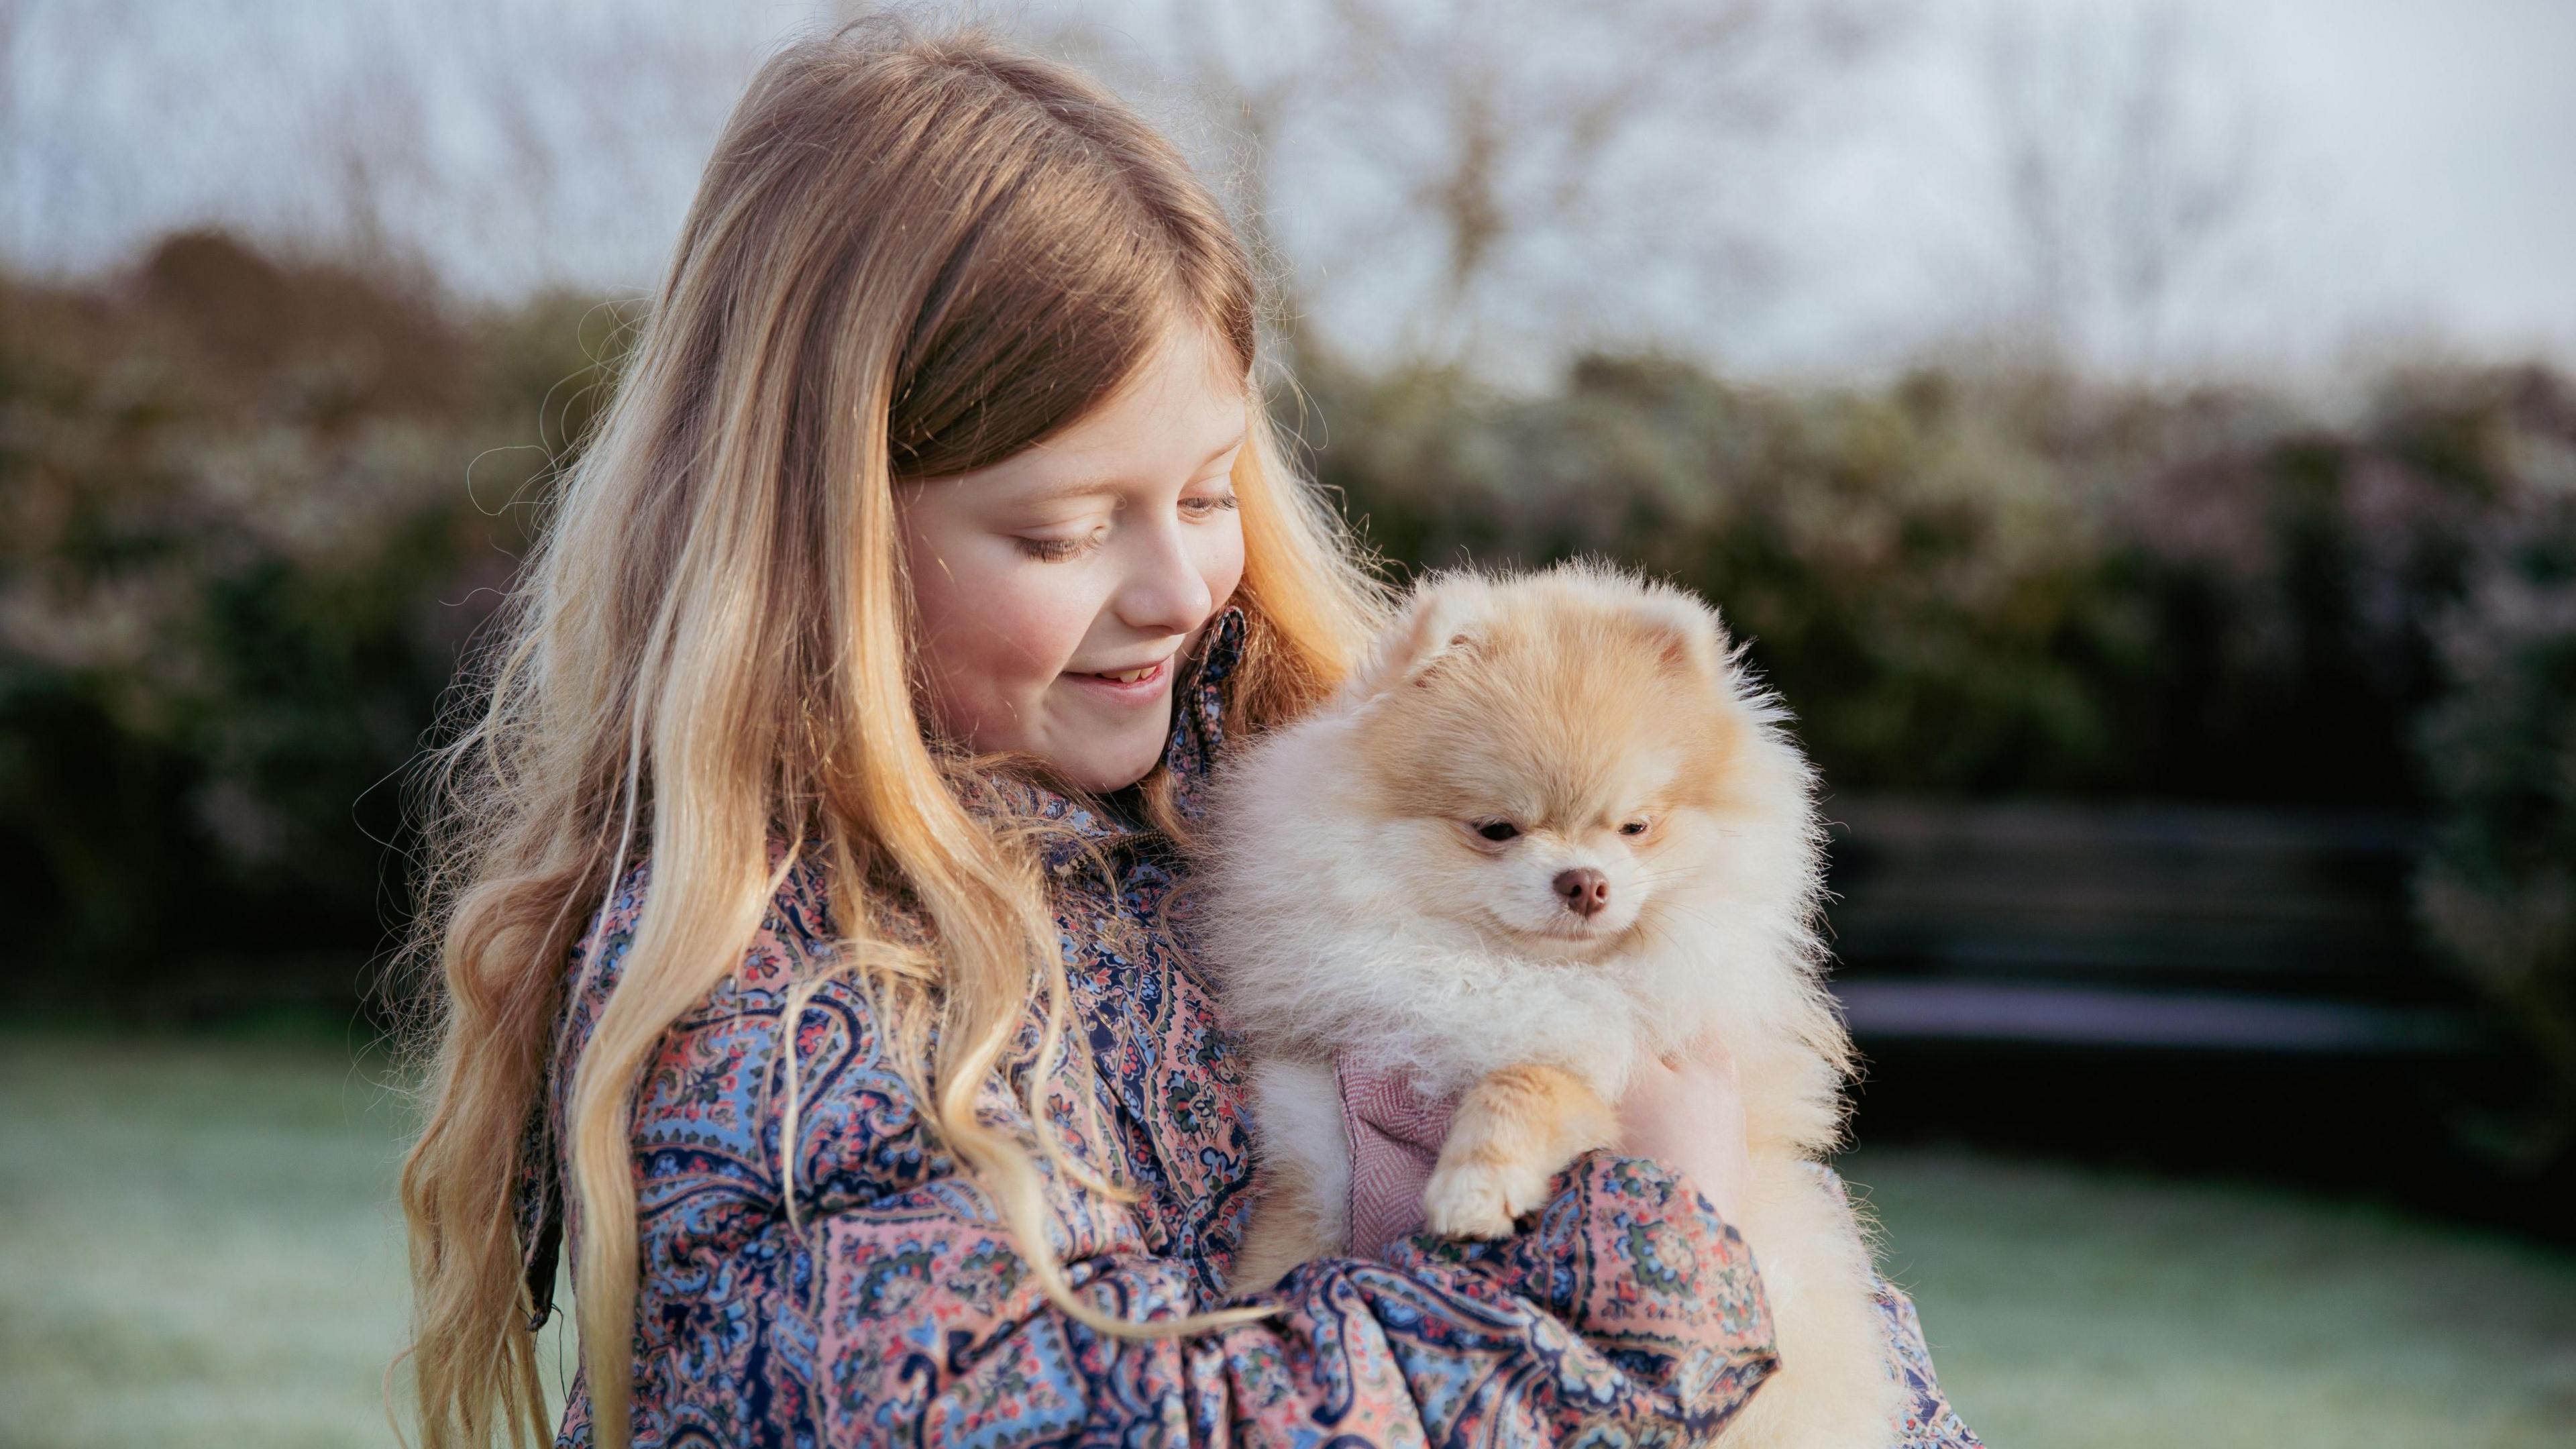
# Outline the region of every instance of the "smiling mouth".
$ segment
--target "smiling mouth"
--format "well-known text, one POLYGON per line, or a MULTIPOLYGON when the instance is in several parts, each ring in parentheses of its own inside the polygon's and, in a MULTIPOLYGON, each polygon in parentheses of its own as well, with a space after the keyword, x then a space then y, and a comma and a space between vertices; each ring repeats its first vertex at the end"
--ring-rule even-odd
POLYGON ((1123 670, 1086 672, 1076 677, 1101 681, 1118 686, 1132 686, 1155 681, 1168 671, 1170 660, 1161 660, 1148 665, 1123 670))

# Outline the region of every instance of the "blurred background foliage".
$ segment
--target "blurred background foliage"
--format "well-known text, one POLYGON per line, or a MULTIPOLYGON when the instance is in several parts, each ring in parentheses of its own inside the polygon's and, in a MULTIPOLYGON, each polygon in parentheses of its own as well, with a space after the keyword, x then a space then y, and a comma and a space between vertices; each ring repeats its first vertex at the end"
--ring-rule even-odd
MULTIPOLYGON (((1835 791, 1962 797, 2029 794, 2367 808, 2431 822, 2419 915, 2431 939, 2564 1067, 2576 1071, 2576 383, 2540 366, 2389 369, 2343 409, 2238 385, 2111 382, 2033 364, 1917 368, 1882 383, 1745 383, 1672 353, 1581 354, 1547 387, 1506 390, 1442 363, 1366 367, 1305 336, 1276 405, 1363 534, 1396 569, 1595 554, 1638 561, 1715 599, 1789 703, 1835 791)), ((12 1007, 177 1015, 244 999, 349 1003, 404 912, 401 781, 464 650, 526 547, 552 477, 611 384, 625 313, 563 292, 505 305, 460 303, 418 272, 273 256, 217 231, 169 236, 130 272, 81 282, 0 282, 0 892, 22 967, 5 980, 12 1007)))
POLYGON ((134 272, 85 287, 0 283, 0 853, 0 906, 17 937, 7 990, 20 1006, 186 1014, 226 1000, 354 1000, 361 968, 404 908, 399 782, 467 641, 524 549, 550 439, 576 433, 596 397, 582 335, 589 304, 550 296, 498 313, 448 308, 425 283, 332 263, 280 263, 217 233, 171 236, 134 272))

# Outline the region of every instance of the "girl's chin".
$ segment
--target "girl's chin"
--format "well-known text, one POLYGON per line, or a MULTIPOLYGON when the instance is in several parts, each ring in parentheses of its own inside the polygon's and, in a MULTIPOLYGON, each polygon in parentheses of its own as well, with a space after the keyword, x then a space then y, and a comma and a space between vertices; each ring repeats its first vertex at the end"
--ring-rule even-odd
POLYGON ((1039 753, 1052 769, 1069 783, 1092 793, 1105 793, 1134 784, 1148 775, 1160 760, 1168 735, 1167 721, 1154 720, 1151 728, 1096 728, 1079 732, 1059 729, 1057 739, 1039 753))
POLYGON ((1102 756, 1077 759, 1061 758, 1051 755, 1046 758, 1049 766, 1068 783, 1093 794, 1105 794, 1135 784, 1149 774, 1161 756, 1158 750, 1145 755, 1140 764, 1129 758, 1102 756))

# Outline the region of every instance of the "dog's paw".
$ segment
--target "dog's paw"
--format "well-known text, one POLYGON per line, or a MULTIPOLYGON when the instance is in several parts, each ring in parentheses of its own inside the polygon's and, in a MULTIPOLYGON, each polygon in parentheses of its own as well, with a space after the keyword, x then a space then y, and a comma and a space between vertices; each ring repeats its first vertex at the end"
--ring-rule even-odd
POLYGON ((1510 1235, 1513 1215, 1507 1208, 1498 1174, 1488 1168, 1462 1167, 1436 1170, 1423 1194, 1427 1228, 1442 1236, 1484 1239, 1500 1238, 1510 1235))
POLYGON ((1511 1235, 1515 1218, 1542 1205, 1546 1186, 1546 1175, 1526 1170, 1477 1164, 1469 1165, 1443 1165, 1436 1169, 1423 1194, 1427 1228, 1442 1236, 1495 1240, 1511 1235))

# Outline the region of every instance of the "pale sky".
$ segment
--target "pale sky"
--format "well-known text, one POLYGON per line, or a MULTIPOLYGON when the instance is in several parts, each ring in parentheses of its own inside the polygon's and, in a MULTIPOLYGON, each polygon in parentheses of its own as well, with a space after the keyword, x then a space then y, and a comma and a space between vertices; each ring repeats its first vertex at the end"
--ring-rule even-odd
MULTIPOLYGON (((2255 182, 2243 233, 2197 285, 2178 289, 2174 326, 2180 350, 2252 363, 2320 364, 2347 347, 2420 342, 2491 353, 2537 352, 2576 362, 2576 0, 2238 0, 2191 8, 2201 43, 2192 74, 2214 92, 2242 99, 2255 182)), ((1785 230, 1800 264, 1744 353, 1775 366, 1832 367, 1883 359, 1911 333, 1996 304, 1980 271, 1995 216, 1989 110, 1974 78, 1990 6, 1930 0, 1918 35, 1874 66, 1833 129, 1787 163, 1785 230)), ((2130 9, 2062 0, 2044 12, 2130 9)))
MULTIPOLYGON (((385 0, 267 0, 218 10, 177 0, 21 0, 8 58, 4 244, 18 265, 59 273, 113 266, 168 226, 215 219, 276 233, 344 214, 342 178, 316 160, 340 140, 280 96, 336 97, 393 146, 383 223, 415 241, 462 290, 502 294, 544 279, 631 292, 653 280, 721 114, 762 51, 815 13, 804 0, 759 0, 733 9, 671 0, 457 0, 432 8, 385 0), (405 178, 486 164, 510 124, 582 138, 601 116, 576 83, 612 53, 653 140, 636 155, 575 141, 583 161, 522 182, 550 199, 543 218, 488 204, 453 217, 405 178)), ((2087 302, 2073 304, 2084 346, 2116 365, 2149 345, 2158 362, 2255 370, 2321 368, 2354 348, 2440 346, 2483 355, 2543 354, 2576 366, 2576 0, 2241 0, 2193 6, 2180 82, 2190 153, 2204 169, 2244 162, 2247 200, 2170 287, 2152 334, 2087 302)), ((1938 340, 1992 329, 2028 300, 2002 201, 1992 42, 2001 17, 2024 16, 2079 109, 2099 78, 2081 68, 2089 16, 2114 32, 2148 8, 2118 0, 1917 0, 1880 55, 1819 83, 1745 189, 1741 225, 1763 243, 1769 262, 1723 315, 1678 309, 1673 339, 1755 372, 1881 369, 1938 340)), ((1329 317, 1363 350, 1397 272, 1344 267, 1329 317)), ((1329 225, 1352 194, 1323 176, 1279 200, 1290 226, 1329 225)), ((1243 24, 1265 24, 1264 0, 1240 0, 1243 24)))
POLYGON ((2496 346, 2547 346, 2563 358, 2576 356, 2576 4, 2563 0, 2269 0, 2244 7, 2252 50, 2277 96, 2283 129, 2326 170, 2332 214, 2349 223, 2334 257, 2321 258, 2320 290, 2416 323, 2496 346))

